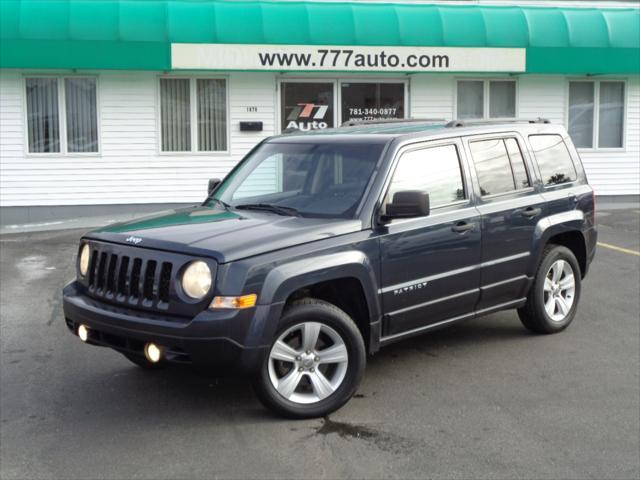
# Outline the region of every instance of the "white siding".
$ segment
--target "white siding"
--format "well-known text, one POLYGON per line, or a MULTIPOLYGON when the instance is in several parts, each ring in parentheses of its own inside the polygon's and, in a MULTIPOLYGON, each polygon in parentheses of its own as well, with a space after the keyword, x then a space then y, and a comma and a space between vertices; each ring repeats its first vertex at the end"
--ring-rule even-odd
POLYGON ((448 76, 417 75, 411 78, 410 93, 410 115, 414 118, 442 118, 448 120, 454 118, 454 109, 455 81, 454 77, 448 76))
POLYGON ((594 186, 596 193, 600 195, 611 195, 640 194, 640 77, 636 76, 629 79, 627 83, 627 110, 625 126, 626 132, 626 145, 624 151, 609 151, 597 152, 585 150, 580 152, 590 183, 594 186))
POLYGON ((204 198, 208 178, 223 177, 248 150, 265 137, 274 134, 275 112, 275 78, 273 74, 232 74, 228 76, 230 152, 219 154, 192 154, 170 155, 159 153, 157 92, 159 74, 152 72, 101 72, 98 77, 101 153, 96 155, 28 155, 24 144, 23 73, 2 71, 0 77, 0 206, 12 206, 198 202, 204 198), (239 125, 240 120, 264 121, 264 132, 240 132, 239 125), (257 112, 248 112, 246 107, 257 107, 257 112))
MULTIPOLYGON (((272 73, 233 73, 225 76, 228 80, 230 147, 229 153, 168 155, 159 153, 158 122, 158 72, 101 72, 97 74, 101 153, 96 155, 30 155, 25 153, 24 96, 24 72, 2 71, 0 75, 0 206, 14 206, 197 202, 204 197, 208 178, 222 177, 260 140, 275 133, 277 115, 276 76, 272 73), (260 132, 240 132, 238 123, 243 120, 264 121, 264 130, 260 132)), ((580 151, 589 178, 597 193, 603 195, 640 194, 640 77, 627 78, 626 146, 624 150, 602 152, 580 151)), ((566 118, 567 77, 562 76, 518 76, 518 117, 548 117, 555 123, 564 123, 566 118)), ((454 118, 456 75, 416 75, 411 77, 409 100, 410 116, 418 118, 454 118)))
MULTIPOLYGON (((597 151, 591 150, 579 150, 591 185, 599 195, 640 195, 640 76, 627 77, 627 109, 625 123, 625 148, 620 150, 597 151)), ((566 124, 568 78, 563 76, 534 76, 522 75, 517 78, 517 116, 521 118, 548 118, 554 123, 566 124)), ((455 81, 459 76, 440 76, 418 75, 411 79, 410 109, 412 118, 455 118, 455 81)), ((606 78, 599 76, 599 81, 606 78)))

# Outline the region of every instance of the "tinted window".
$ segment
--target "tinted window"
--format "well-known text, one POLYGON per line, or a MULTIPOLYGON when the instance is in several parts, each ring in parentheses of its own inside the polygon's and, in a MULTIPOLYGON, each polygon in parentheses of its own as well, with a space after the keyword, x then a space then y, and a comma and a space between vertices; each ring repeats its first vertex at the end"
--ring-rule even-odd
POLYGON ((305 143, 284 143, 274 142, 261 145, 245 159, 233 175, 228 176, 216 192, 215 198, 228 204, 233 208, 241 205, 261 203, 297 209, 302 216, 336 218, 349 218, 353 217, 369 182, 384 146, 382 143, 357 144, 305 143))
POLYGON ((420 190, 426 192, 430 195, 430 204, 432 208, 454 202, 466 198, 457 150, 454 145, 445 145, 406 152, 400 159, 387 195, 386 204, 392 199, 395 192, 407 190, 420 190))
POLYGON ((577 178, 577 173, 569 152, 561 136, 559 135, 531 135, 529 139, 542 176, 542 180, 545 185, 553 185, 560 184, 572 181, 577 178))
POLYGON ((526 169, 523 157, 520 148, 516 139, 512 138, 508 138, 504 140, 508 152, 515 181, 516 189, 521 189, 530 187, 530 181, 526 169))
POLYGON ((512 138, 505 139, 495 139, 471 142, 470 146, 481 190, 481 195, 490 195, 508 192, 529 187, 530 185, 522 154, 516 140, 512 138))
POLYGON ((515 190, 514 181, 505 144, 502 139, 487 140, 472 142, 470 144, 472 155, 474 161, 482 195, 492 195, 511 191, 515 190))

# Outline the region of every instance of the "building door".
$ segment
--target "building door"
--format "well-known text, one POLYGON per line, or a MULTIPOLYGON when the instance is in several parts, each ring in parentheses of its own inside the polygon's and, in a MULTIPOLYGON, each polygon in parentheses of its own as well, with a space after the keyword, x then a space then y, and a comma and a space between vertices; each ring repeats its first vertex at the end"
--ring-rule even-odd
POLYGON ((406 82, 400 81, 368 82, 358 81, 341 81, 340 86, 340 103, 341 123, 352 121, 365 121, 406 118, 406 82))
POLYGON ((279 118, 280 132, 296 130, 305 131, 337 127, 348 121, 364 121, 406 118, 408 113, 407 82, 402 80, 353 80, 342 80, 338 83, 334 80, 310 79, 281 80, 279 83, 280 99, 279 118))
POLYGON ((281 132, 296 130, 306 131, 320 129, 332 128, 336 126, 335 97, 335 82, 331 81, 305 80, 297 80, 293 81, 281 81, 280 86, 280 124, 281 132))

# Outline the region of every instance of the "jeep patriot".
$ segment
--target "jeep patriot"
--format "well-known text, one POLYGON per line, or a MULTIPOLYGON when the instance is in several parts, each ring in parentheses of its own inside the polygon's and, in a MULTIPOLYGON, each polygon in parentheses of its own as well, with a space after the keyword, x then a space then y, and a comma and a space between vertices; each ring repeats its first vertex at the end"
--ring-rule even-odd
POLYGON ((540 119, 505 123, 445 121, 369 122, 321 131, 280 135, 263 140, 222 180, 210 180, 208 197, 201 205, 169 211, 95 230, 83 236, 78 249, 77 278, 64 288, 64 315, 68 329, 87 344, 110 347, 143 368, 154 369, 180 364, 249 375, 261 402, 281 415, 298 419, 325 415, 339 408, 353 396, 363 376, 367 357, 392 342, 501 310, 515 309, 525 328, 544 335, 563 331, 575 317, 583 281, 596 250, 594 198, 579 157, 565 129, 540 119))

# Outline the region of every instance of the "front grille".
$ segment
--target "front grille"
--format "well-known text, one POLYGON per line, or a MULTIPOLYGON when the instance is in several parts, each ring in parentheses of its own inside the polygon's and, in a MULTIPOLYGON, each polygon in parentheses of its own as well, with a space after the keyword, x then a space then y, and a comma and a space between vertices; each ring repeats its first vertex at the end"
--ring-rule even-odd
MULTIPOLYGON (((204 309, 210 300, 206 298, 199 302, 182 299, 177 292, 175 286, 176 277, 186 264, 194 259, 190 256, 146 249, 138 247, 94 241, 89 241, 91 252, 88 276, 81 280, 87 289, 88 295, 102 301, 131 308, 149 311, 158 311, 183 316, 191 316, 204 309)), ((209 264, 213 274, 215 274, 215 264, 209 264)))
POLYGON ((171 262, 160 262, 150 259, 137 258, 133 256, 106 251, 102 251, 94 245, 91 258, 88 288, 91 294, 121 303, 138 304, 148 307, 154 307, 160 309, 167 309, 169 304, 170 288, 170 282, 173 266, 171 262))

